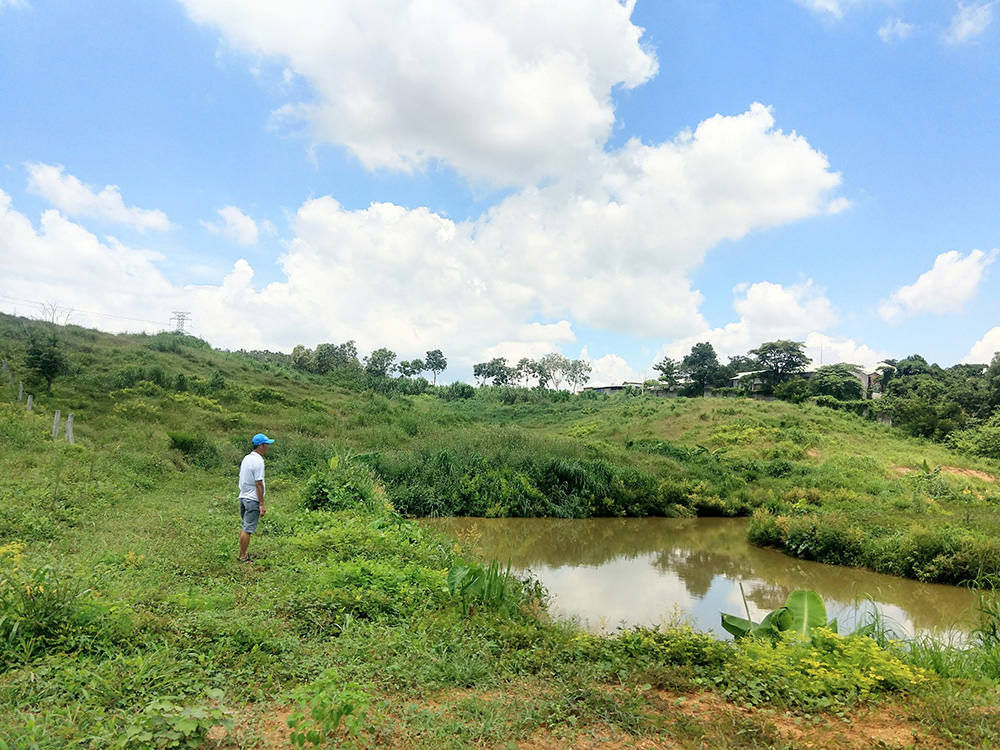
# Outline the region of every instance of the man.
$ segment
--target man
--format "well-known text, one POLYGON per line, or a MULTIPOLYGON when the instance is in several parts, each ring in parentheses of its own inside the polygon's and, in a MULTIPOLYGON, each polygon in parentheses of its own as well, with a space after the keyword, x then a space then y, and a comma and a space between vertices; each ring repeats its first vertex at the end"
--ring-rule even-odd
POLYGON ((252 437, 252 451, 242 459, 239 476, 239 496, 241 527, 238 562, 251 563, 248 551, 251 536, 256 530, 260 517, 266 513, 265 502, 265 485, 264 480, 265 468, 264 459, 270 446, 274 441, 261 432, 252 437))

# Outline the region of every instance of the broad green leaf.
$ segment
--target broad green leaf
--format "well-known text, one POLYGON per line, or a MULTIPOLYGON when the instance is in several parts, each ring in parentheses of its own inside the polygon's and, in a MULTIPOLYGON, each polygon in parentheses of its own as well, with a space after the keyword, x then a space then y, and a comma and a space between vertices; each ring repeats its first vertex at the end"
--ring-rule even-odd
POLYGON ((744 618, 724 613, 721 616, 721 624, 724 629, 738 639, 749 636, 752 630, 756 627, 756 623, 744 618))
POLYGON ((825 606, 817 592, 810 590, 796 590, 789 595, 785 605, 791 613, 792 621, 789 628, 804 636, 808 636, 812 629, 824 626, 827 622, 827 615, 825 606))
POLYGON ((787 607, 780 607, 770 613, 751 631, 751 635, 755 637, 771 637, 782 631, 790 629, 793 621, 793 616, 787 607))

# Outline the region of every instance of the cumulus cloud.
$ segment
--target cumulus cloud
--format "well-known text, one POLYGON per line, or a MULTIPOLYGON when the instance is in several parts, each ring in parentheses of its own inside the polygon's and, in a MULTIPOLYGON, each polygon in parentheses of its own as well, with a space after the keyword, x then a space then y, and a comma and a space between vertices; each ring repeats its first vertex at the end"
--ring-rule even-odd
POLYGON ((971 364, 989 364, 1000 351, 1000 326, 996 326, 988 331, 981 339, 974 344, 969 353, 961 362, 971 364))
POLYGON ((847 363, 855 364, 870 370, 889 356, 887 352, 874 350, 867 346, 849 338, 831 336, 817 332, 810 332, 804 340, 806 354, 812 359, 811 367, 816 367, 822 364, 847 363))
POLYGON ((955 250, 941 254, 936 258, 933 268, 920 276, 913 284, 902 287, 878 305, 879 314, 886 322, 895 323, 906 317, 925 312, 935 314, 958 313, 976 294, 991 264, 996 260, 998 253, 996 249, 988 253, 975 249, 965 256, 955 250))
POLYGON ((688 354, 695 343, 709 341, 713 346, 723 363, 731 356, 743 354, 764 342, 784 339, 803 341, 814 331, 823 330, 835 324, 838 318, 824 291, 816 286, 810 279, 787 287, 769 282, 759 282, 752 285, 740 285, 733 290, 740 295, 734 299, 733 307, 740 316, 738 321, 713 329, 708 328, 672 342, 659 351, 654 362, 665 356, 679 359, 688 354))
MULTIPOLYGON (((579 358, 588 362, 592 368, 588 385, 592 386, 613 385, 619 385, 625 382, 641 382, 643 376, 626 362, 627 361, 617 354, 608 354, 598 358, 591 358, 587 347, 584 347, 579 358)), ((647 375, 652 378, 659 373, 652 372, 647 375)))
MULTIPOLYGON (((11 209, 11 196, 0 190, 0 284, 8 296, 41 301, 58 300, 66 308, 92 309, 99 303, 99 312, 166 321, 178 294, 156 265, 163 257, 131 248, 113 240, 103 241, 51 208, 42 214, 38 229, 22 214, 11 209)), ((75 312, 73 322, 105 328, 107 321, 75 312)))
MULTIPOLYGON (((712 117, 664 144, 644 144, 636 140, 594 158, 587 169, 511 195, 477 218, 458 223, 428 210, 381 203, 350 211, 328 196, 306 201, 293 216, 277 280, 262 287, 254 282, 254 268, 241 259, 221 283, 170 288, 172 309, 191 310, 201 333, 220 346, 290 349, 294 344, 355 339, 362 346, 388 346, 407 358, 440 346, 458 363, 479 361, 486 356, 535 357, 574 341, 573 324, 646 337, 685 337, 707 328, 699 312, 702 294, 691 286, 690 274, 718 242, 828 212, 841 178, 802 136, 777 129, 770 110, 756 103, 745 114, 712 117), (248 322, 247 308, 261 312, 248 322)), ((785 335, 784 331, 810 330, 788 320, 825 321, 832 315, 825 300, 807 282, 791 287, 755 285, 736 303, 745 328, 785 335)), ((106 288, 138 290, 133 305, 142 308, 144 285, 107 274, 87 292, 96 297, 106 288)), ((244 238, 252 238, 251 219, 232 207, 222 210, 218 232, 245 226, 244 238)), ((138 254, 151 276, 164 283, 150 258, 138 254)))
POLYGON ((887 19, 879 29, 878 34, 882 41, 888 44, 897 41, 904 40, 910 37, 916 29, 915 24, 904 22, 900 17, 887 19))
MULTIPOLYGON (((218 213, 224 221, 220 224, 201 222, 206 229, 214 234, 221 234, 234 240, 241 245, 252 245, 258 242, 260 229, 255 221, 234 206, 228 206, 219 210, 218 213)), ((265 231, 273 231, 273 225, 265 221, 263 225, 265 231)))
POLYGON ((543 3, 497 3, 490 0, 451 3, 440 0, 393 0, 377 3, 360 0, 291 0, 280 4, 231 0, 182 0, 195 21, 217 27, 232 46, 264 59, 274 60, 310 83, 316 99, 288 104, 281 114, 308 122, 315 140, 346 146, 366 167, 410 171, 436 160, 478 180, 520 186, 553 174, 560 174, 598 149, 608 138, 615 120, 611 93, 616 86, 637 87, 657 72, 655 55, 641 43, 642 30, 630 22, 634 0, 553 0, 543 3))
POLYGON ((30 191, 43 197, 68 216, 80 216, 123 224, 144 232, 148 230, 164 231, 170 229, 171 225, 165 213, 159 210, 149 210, 126 206, 116 185, 108 185, 98 192, 74 176, 65 174, 63 165, 49 165, 41 163, 27 163, 28 187, 30 191))
POLYGON ((944 36, 946 42, 953 45, 957 45, 969 42, 984 33, 993 21, 993 10, 996 2, 982 2, 969 4, 958 3, 958 11, 953 18, 950 26, 944 36))

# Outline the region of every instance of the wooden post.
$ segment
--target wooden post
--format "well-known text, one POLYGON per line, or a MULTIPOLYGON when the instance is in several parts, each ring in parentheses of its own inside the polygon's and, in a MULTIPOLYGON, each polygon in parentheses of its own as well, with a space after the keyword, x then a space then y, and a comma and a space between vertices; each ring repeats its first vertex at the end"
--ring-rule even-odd
POLYGON ((23 382, 19 381, 18 386, 18 397, 17 399, 19 403, 22 400, 23 396, 23 382))
POLYGON ((57 440, 60 423, 61 415, 61 411, 57 409, 54 413, 53 439, 53 440, 57 440))
POLYGON ((73 426, 74 416, 71 412, 67 418, 65 428, 66 439, 69 444, 74 444, 73 426))
POLYGON ((27 400, 26 409, 27 413, 32 411, 33 403, 33 397, 32 395, 28 395, 27 400))

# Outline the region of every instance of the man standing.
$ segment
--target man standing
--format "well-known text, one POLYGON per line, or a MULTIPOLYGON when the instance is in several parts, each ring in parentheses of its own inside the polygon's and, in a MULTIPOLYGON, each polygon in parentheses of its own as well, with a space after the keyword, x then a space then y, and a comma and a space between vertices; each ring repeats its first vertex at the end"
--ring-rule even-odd
POLYGON ((247 563, 251 562, 248 551, 251 536, 256 530, 260 517, 266 513, 265 502, 265 487, 264 478, 265 470, 264 457, 273 441, 261 432, 252 437, 252 451, 242 459, 239 476, 239 496, 241 527, 238 561, 247 563))

